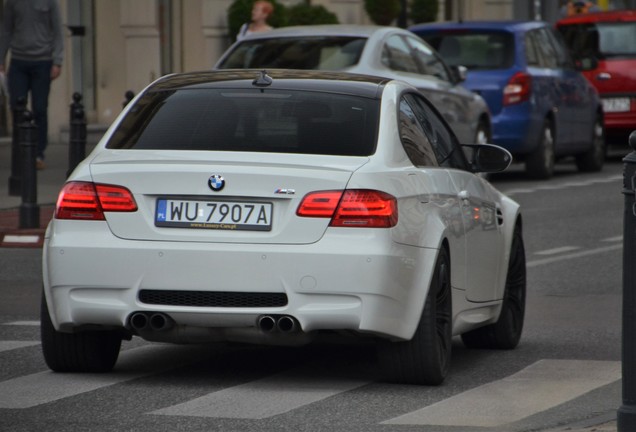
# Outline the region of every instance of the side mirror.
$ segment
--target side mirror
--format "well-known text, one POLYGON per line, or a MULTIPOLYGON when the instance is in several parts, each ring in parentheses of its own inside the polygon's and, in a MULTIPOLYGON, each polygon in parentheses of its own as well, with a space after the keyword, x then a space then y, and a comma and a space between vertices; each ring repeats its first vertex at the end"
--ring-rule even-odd
POLYGON ((464 66, 458 65, 450 65, 449 67, 451 71, 453 81, 457 84, 465 81, 467 77, 467 73, 468 69, 464 66))
POLYGON ((512 156, 506 149, 490 144, 477 144, 473 145, 461 145, 470 163, 472 172, 490 173, 494 173, 503 171, 509 167, 512 162, 512 156))

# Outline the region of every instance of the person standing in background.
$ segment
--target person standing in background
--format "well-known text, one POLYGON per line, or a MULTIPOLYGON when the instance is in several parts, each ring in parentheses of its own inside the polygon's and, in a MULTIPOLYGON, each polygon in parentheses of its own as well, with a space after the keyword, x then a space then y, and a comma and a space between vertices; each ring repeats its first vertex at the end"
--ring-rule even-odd
POLYGON ((564 17, 587 13, 595 12, 599 12, 601 9, 592 1, 587 1, 579 0, 575 1, 569 0, 561 9, 561 16, 564 17))
POLYGON ((257 0, 253 5, 251 16, 251 22, 242 25, 237 36, 237 40, 240 40, 247 35, 252 33, 272 30, 271 26, 267 24, 267 20, 274 10, 272 3, 264 0, 257 0))
POLYGON ((38 129, 37 169, 44 169, 45 150, 48 142, 48 103, 51 81, 60 76, 63 57, 63 33, 59 5, 57 0, 5 0, 4 14, 0 36, 0 73, 5 74, 5 59, 9 50, 11 51, 11 60, 7 74, 10 105, 12 111, 20 97, 26 98, 30 92, 33 115, 38 129))

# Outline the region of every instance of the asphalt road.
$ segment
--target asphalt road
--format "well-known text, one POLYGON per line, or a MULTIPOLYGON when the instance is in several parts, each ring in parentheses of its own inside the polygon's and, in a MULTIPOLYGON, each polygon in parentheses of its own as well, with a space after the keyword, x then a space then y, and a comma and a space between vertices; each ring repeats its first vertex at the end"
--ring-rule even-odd
POLYGON ((620 373, 620 347, 622 275, 622 162, 614 157, 601 173, 579 175, 570 165, 559 165, 554 179, 544 182, 528 181, 516 167, 491 179, 496 186, 522 204, 528 271, 528 298, 526 324, 520 347, 511 351, 468 350, 455 340, 451 375, 440 388, 386 384, 380 379, 372 346, 325 343, 302 348, 279 348, 232 345, 208 346, 171 346, 134 340, 126 343, 114 373, 103 375, 54 374, 48 371, 41 356, 39 342, 40 250, 0 248, 0 431, 326 431, 412 431, 431 432, 502 431, 511 432, 556 429, 614 415, 621 402, 620 373))

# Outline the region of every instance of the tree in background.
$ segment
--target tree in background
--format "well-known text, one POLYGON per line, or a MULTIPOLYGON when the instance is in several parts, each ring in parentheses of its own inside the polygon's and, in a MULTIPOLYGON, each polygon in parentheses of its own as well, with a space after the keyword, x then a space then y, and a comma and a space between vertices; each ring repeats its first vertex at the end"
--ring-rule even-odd
MULTIPOLYGON (((309 0, 304 1, 288 8, 274 0, 268 0, 274 5, 274 11, 268 20, 268 23, 275 28, 297 25, 334 24, 339 24, 338 17, 323 6, 312 6, 309 0)), ((228 10, 228 29, 231 40, 234 41, 242 25, 251 19, 251 14, 253 3, 257 0, 234 0, 228 10)))
POLYGON ((410 11, 409 16, 413 23, 417 23, 432 22, 436 21, 438 16, 439 6, 438 0, 411 0, 410 5, 410 11))
POLYGON ((364 0, 364 7, 370 19, 375 23, 379 25, 390 25, 398 16, 400 12, 400 0, 364 0))
POLYGON ((337 16, 321 5, 312 6, 308 0, 288 8, 288 25, 307 25, 330 24, 338 24, 339 22, 337 16))

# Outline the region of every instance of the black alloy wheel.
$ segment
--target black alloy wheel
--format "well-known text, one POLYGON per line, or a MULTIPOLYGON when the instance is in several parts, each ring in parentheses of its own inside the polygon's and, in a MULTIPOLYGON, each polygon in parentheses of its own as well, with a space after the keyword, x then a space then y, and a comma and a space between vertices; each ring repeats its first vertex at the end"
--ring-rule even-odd
POLYGON ((378 344, 378 357, 383 371, 390 382, 425 385, 438 385, 442 383, 447 375, 450 367, 452 336, 452 304, 450 274, 450 260, 447 249, 443 247, 439 252, 425 305, 418 326, 412 339, 408 341, 395 342, 383 341, 378 344))
POLYGON ((469 348, 502 349, 513 349, 518 345, 523 329, 525 315, 526 293, 526 260, 521 227, 517 226, 514 231, 509 262, 502 308, 497 322, 465 333, 461 335, 464 345, 469 348))
POLYGON ((554 133, 552 123, 549 119, 545 119, 542 128, 537 147, 532 153, 527 156, 526 161, 526 169, 527 173, 531 178, 538 179, 548 179, 552 177, 554 172, 555 156, 555 144, 554 133))
POLYGON ((589 150, 581 154, 576 156, 576 164, 579 171, 584 172, 597 172, 602 170, 606 155, 606 145, 603 121, 601 115, 598 115, 593 125, 592 142, 589 150))

